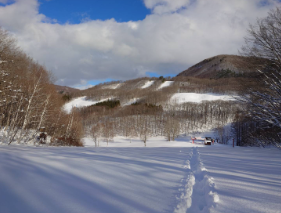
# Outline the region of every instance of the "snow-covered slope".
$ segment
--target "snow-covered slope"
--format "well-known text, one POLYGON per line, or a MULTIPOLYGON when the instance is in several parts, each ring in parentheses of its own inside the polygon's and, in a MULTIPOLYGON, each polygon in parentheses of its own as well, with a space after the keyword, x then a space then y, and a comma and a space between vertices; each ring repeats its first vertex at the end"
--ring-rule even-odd
POLYGON ((152 84, 156 81, 148 81, 140 88, 144 89, 150 87, 152 85, 154 85, 152 84))
POLYGON ((175 93, 171 98, 171 102, 175 102, 179 104, 188 102, 192 102, 199 103, 203 101, 213 101, 218 100, 231 101, 235 100, 232 96, 224 95, 212 94, 208 94, 190 93, 175 93))
POLYGON ((90 106, 103 101, 108 99, 106 99, 98 101, 86 100, 86 96, 82 96, 84 97, 80 97, 72 100, 64 105, 63 108, 67 113, 70 113, 73 107, 77 107, 79 108, 81 107, 90 106))
MULTIPOLYGON (((206 101, 223 100, 227 101, 236 100, 232 97, 227 95, 209 94, 189 93, 176 93, 170 99, 172 103, 177 103, 179 104, 187 102, 194 102, 199 103, 203 101, 206 101)), ((86 100, 86 96, 84 96, 72 100, 64 105, 63 109, 68 113, 70 113, 72 108, 75 107, 81 107, 90 106, 96 104, 96 103, 108 100, 108 99, 109 98, 98 101, 86 100)), ((123 106, 130 105, 140 99, 138 98, 134 98, 127 102, 128 103, 123 104, 123 106)))
POLYGON ((158 88, 158 90, 163 88, 166 87, 170 86, 175 82, 173 81, 165 81, 165 82, 161 84, 158 88))

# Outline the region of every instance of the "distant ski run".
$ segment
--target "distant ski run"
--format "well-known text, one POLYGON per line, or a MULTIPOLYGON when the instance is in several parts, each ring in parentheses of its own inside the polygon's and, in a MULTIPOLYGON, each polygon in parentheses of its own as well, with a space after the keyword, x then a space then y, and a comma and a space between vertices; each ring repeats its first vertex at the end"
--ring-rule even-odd
POLYGON ((173 213, 186 213, 190 212, 195 213, 199 212, 210 213, 210 208, 215 207, 217 202, 219 201, 219 197, 215 191, 215 185, 213 181, 213 178, 208 176, 208 172, 201 161, 200 154, 197 148, 193 148, 189 155, 188 160, 185 167, 189 169, 190 172, 186 180, 186 184, 183 191, 184 191, 179 199, 180 202, 175 209, 173 213))

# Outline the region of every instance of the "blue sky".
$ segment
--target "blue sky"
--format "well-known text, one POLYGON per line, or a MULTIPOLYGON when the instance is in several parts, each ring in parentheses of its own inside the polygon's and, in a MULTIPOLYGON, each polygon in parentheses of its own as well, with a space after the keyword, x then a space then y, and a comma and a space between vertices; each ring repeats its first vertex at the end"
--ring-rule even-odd
MULTIPOLYGON (((48 18, 55 19, 58 23, 63 24, 67 23, 72 24, 78 24, 86 20, 105 20, 113 18, 118 22, 136 21, 145 19, 146 15, 151 14, 151 10, 146 8, 144 4, 143 0, 80 0, 78 5, 76 0, 68 0, 66 5, 66 0, 40 0, 39 12, 47 16, 48 18)), ((87 81, 87 85, 96 85, 100 83, 114 81, 113 79, 108 79, 104 80, 91 80, 87 81)), ((147 71, 145 76, 152 77, 157 77, 162 76, 156 73, 147 71)), ((170 76, 174 78, 175 74, 167 74, 163 77, 167 77, 170 76)))
POLYGON ((120 22, 134 21, 143 20, 147 14, 150 14, 150 10, 145 7, 143 0, 79 0, 79 4, 76 0, 40 0, 41 6, 40 4, 39 12, 45 15, 50 18, 55 19, 60 23, 66 23, 77 24, 86 19, 97 20, 95 19, 105 20, 113 18, 117 21, 120 22))
POLYGON ((168 74, 162 75, 152 72, 146 72, 146 75, 150 77, 158 77, 162 76, 165 77, 174 77, 177 75, 175 74, 168 74))

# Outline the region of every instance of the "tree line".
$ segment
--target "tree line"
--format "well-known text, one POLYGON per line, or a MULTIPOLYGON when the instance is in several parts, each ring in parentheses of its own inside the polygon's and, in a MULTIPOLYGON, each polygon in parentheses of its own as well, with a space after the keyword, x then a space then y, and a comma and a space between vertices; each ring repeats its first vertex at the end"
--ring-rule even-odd
MULTIPOLYGON (((180 133, 185 133, 189 135, 199 131, 204 131, 212 129, 223 129, 226 124, 232 122, 235 116, 237 109, 237 103, 233 102, 217 101, 207 101, 202 103, 189 103, 181 104, 167 103, 162 106, 158 106, 150 104, 134 104, 120 108, 114 109, 103 106, 93 106, 77 109, 81 114, 84 126, 90 136, 91 134, 98 147, 100 141, 110 142, 117 135, 129 138, 139 137, 144 142, 144 146, 146 146, 148 139, 155 136, 165 136, 168 141, 174 141, 180 133)), ((223 132, 219 133, 221 141, 227 136, 223 132)))
POLYGON ((281 148, 281 47, 281 8, 276 8, 269 12, 267 17, 260 19, 258 19, 256 23, 251 25, 248 30, 248 35, 245 39, 245 44, 241 50, 241 54, 253 59, 262 61, 262 62, 258 70, 259 74, 257 78, 253 79, 253 83, 251 87, 242 87, 243 91, 240 95, 241 108, 237 113, 234 127, 237 138, 237 142, 242 145, 260 146, 273 145, 281 148))

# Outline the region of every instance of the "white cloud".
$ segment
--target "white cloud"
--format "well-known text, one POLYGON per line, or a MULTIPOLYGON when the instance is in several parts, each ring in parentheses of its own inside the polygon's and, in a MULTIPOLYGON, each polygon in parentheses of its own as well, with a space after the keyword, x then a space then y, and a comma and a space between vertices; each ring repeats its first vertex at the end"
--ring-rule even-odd
POLYGON ((144 2, 147 8, 152 9, 154 13, 161 14, 170 12, 174 12, 184 7, 186 7, 190 4, 190 0, 144 0, 144 2))
POLYGON ((243 43, 243 38, 246 34, 249 23, 254 23, 257 17, 265 17, 270 9, 281 5, 277 0, 235 0, 231 1, 217 0, 144 0, 146 7, 152 9, 152 14, 147 16, 144 20, 119 23, 113 19, 104 21, 98 20, 88 20, 78 24, 58 24, 38 12, 39 4, 36 0, 18 0, 14 3, 0 8, 0 25, 14 34, 17 38, 21 47, 36 60, 55 73, 60 84, 69 85, 78 85, 83 80, 118 79, 122 80, 144 76, 146 71, 157 72, 162 75, 169 73, 177 73, 206 58, 219 54, 236 54, 243 43))
POLYGON ((12 0, 0 0, 0 3, 5 4, 11 1, 12 0))

